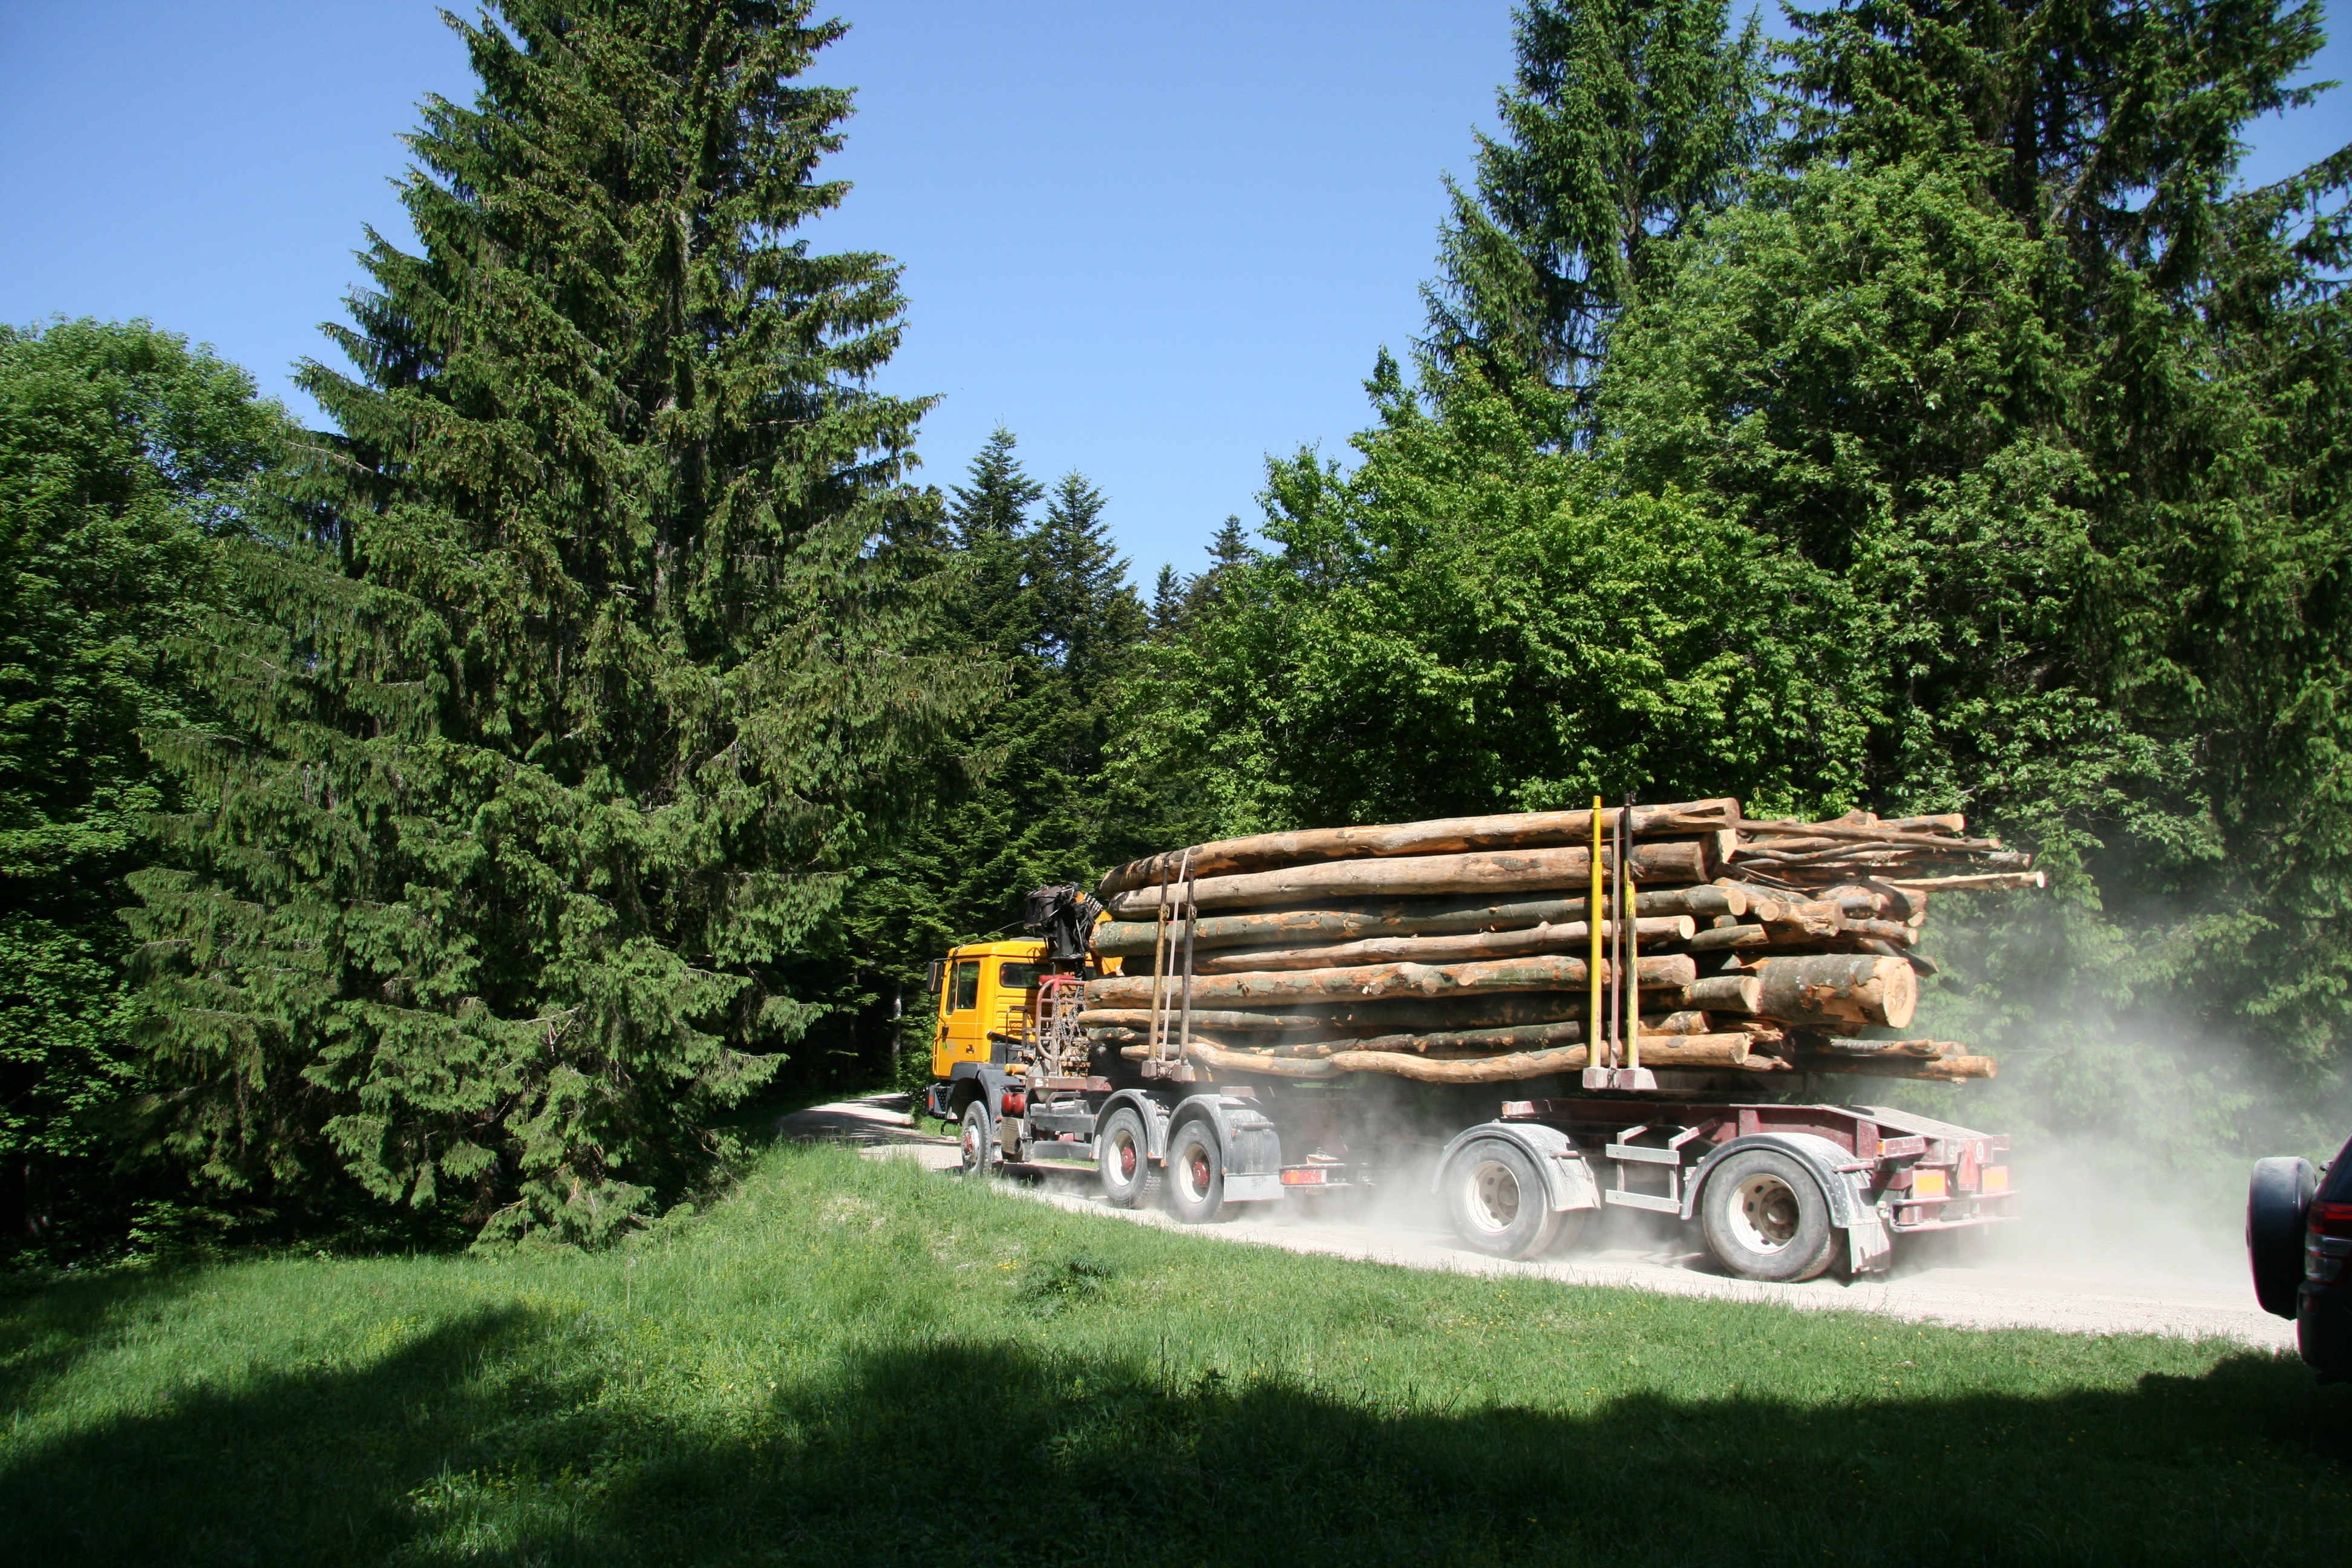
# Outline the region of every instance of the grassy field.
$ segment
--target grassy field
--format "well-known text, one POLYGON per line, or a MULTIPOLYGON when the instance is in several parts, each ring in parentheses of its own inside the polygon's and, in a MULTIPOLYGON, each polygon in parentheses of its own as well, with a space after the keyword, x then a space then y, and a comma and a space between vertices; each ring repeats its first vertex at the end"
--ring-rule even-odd
POLYGON ((608 1254, 268 1260, 68 1281, 0 1299, 0 1563, 2327 1563, 2352 1547, 2352 1388, 2317 1388, 2299 1363, 2219 1343, 1925 1329, 1880 1319, 1424 1273, 1163 1234, 828 1150, 775 1150, 730 1202, 608 1254))

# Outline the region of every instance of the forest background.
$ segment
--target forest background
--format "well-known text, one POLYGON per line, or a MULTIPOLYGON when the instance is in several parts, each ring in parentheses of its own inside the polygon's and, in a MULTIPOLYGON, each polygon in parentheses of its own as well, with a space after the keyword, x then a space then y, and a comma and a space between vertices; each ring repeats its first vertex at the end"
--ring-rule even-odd
POLYGON ((1025 890, 1187 840, 1272 827, 1733 793, 1759 814, 1958 810, 2040 855, 2051 891, 1944 900, 1929 1019, 2003 1058, 1971 1114, 2032 1136, 2132 1135, 2158 1178, 2327 1133, 2345 1110, 2352 823, 2347 814, 2345 196, 2352 150, 2253 190, 2234 179, 2247 125, 2317 90, 2287 86, 2322 41, 2316 5, 1855 5, 1791 12, 1785 47, 1717 4, 1525 5, 1498 134, 1454 195, 1419 343, 1375 361, 1353 458, 1274 460, 1255 530, 1229 522, 1200 570, 1133 589, 1084 475, 1030 476, 1004 431, 944 490, 907 475, 925 403, 874 392, 904 315, 888 258, 816 254, 793 233, 844 196, 823 174, 849 100, 818 81, 835 27, 789 3, 511 5, 461 28, 480 87, 469 106, 428 98, 403 187, 417 251, 373 237, 339 354, 299 374, 333 427, 300 430, 236 367, 149 323, 36 322, 0 336, 0 1220, 20 1261, 295 1234, 352 1245, 606 1237, 724 1175, 735 1120, 763 1097, 908 1072, 924 963, 950 942, 1012 930, 1025 890))

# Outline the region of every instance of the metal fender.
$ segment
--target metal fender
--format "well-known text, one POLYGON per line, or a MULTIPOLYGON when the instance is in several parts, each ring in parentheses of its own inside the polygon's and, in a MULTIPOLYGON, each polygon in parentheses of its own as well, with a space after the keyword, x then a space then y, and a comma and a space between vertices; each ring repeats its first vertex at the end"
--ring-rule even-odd
POLYGON ((1559 1130, 1543 1124, 1494 1121, 1472 1127, 1456 1135, 1444 1149, 1436 1165, 1430 1190, 1440 1194, 1457 1152, 1472 1139, 1497 1136, 1520 1145, 1545 1173, 1551 1208, 1563 1211, 1601 1206, 1599 1184, 1571 1139, 1559 1130))
POLYGON ((1113 1095, 1097 1110, 1091 1140, 1099 1144, 1102 1126, 1113 1110, 1124 1107, 1134 1108, 1142 1119, 1146 1133, 1146 1155, 1150 1161, 1164 1163, 1171 1124, 1169 1109, 1151 1095, 1134 1089, 1123 1089, 1113 1095))
MULTIPOLYGON (((1180 1102, 1166 1121, 1170 1133, 1190 1121, 1202 1121, 1213 1126, 1225 1165, 1224 1195, 1227 1202, 1248 1202, 1278 1199, 1285 1195, 1280 1184, 1281 1160, 1279 1133, 1274 1123, 1251 1102, 1213 1092, 1193 1095, 1180 1102)), ((1158 1152, 1165 1160, 1165 1141, 1158 1152)))
POLYGON ((1736 1152, 1753 1148, 1770 1148, 1797 1158, 1814 1174, 1829 1204, 1832 1223, 1847 1232, 1850 1270, 1855 1274, 1884 1270, 1891 1253, 1891 1241, 1882 1215, 1864 1196, 1871 1163, 1858 1160, 1834 1142, 1814 1134, 1769 1131, 1736 1139, 1711 1152, 1694 1167, 1685 1180, 1682 1218, 1692 1219, 1715 1166, 1736 1152))
POLYGON ((961 1117, 964 1106, 972 1099, 985 1097, 992 1121, 1000 1115, 1003 1093, 1011 1080, 1002 1068, 987 1063, 960 1061, 952 1067, 947 1099, 955 1118, 961 1117))

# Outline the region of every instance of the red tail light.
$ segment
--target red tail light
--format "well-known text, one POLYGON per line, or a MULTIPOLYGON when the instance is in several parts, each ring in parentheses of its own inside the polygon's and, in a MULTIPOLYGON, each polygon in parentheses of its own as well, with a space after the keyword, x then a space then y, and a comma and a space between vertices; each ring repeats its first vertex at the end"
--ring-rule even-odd
POLYGON ((2311 1283, 2333 1284, 2344 1278, 2347 1259, 2352 1259, 2352 1202, 2315 1202, 2309 1209, 2305 1277, 2311 1283))

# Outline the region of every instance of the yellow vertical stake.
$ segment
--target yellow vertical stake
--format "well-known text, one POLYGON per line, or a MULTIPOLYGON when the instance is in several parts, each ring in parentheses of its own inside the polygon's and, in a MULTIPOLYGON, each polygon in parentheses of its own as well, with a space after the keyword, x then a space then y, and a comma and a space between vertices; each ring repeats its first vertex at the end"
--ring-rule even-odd
POLYGON ((1606 903, 1603 868, 1602 796, 1593 797, 1591 824, 1591 889, 1588 903, 1588 921, 1591 935, 1589 974, 1591 999, 1585 1033, 1588 1049, 1587 1068, 1604 1067, 1602 1044, 1604 1007, 1603 964, 1606 903))

